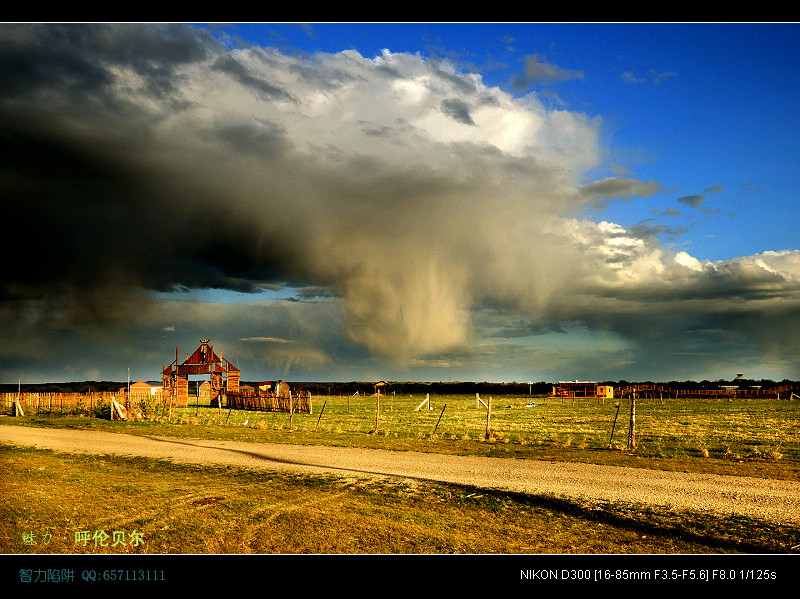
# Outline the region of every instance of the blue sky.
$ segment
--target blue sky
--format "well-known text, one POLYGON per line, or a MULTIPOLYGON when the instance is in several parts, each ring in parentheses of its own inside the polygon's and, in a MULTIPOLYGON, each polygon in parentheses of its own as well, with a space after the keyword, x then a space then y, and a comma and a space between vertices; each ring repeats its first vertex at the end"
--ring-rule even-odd
POLYGON ((188 354, 204 337, 241 362, 244 380, 665 380, 800 377, 800 243, 795 232, 800 146, 800 82, 795 73, 800 47, 797 24, 347 23, 5 25, 0 36, 0 74, 7 83, 0 99, 6 156, 13 156, 0 188, 10 219, 48 242, 7 267, 0 316, 2 381, 121 380, 130 366, 136 378, 155 379, 176 348, 188 354))

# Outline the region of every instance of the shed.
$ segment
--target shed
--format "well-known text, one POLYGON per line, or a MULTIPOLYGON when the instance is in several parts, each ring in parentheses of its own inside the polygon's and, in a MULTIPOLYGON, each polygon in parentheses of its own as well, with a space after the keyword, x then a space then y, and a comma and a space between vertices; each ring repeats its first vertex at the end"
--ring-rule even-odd
POLYGON ((582 397, 589 398, 614 398, 614 390, 613 386, 605 385, 599 385, 594 381, 577 381, 562 381, 553 387, 553 397, 570 398, 578 398, 582 397))

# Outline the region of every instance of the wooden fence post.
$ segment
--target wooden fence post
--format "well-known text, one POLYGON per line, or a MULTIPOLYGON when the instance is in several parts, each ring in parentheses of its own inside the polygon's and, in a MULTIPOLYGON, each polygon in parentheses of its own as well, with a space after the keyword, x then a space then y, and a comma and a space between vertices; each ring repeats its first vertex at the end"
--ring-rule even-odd
POLYGON ((376 411, 375 428, 373 432, 377 434, 379 427, 380 404, 380 391, 378 388, 376 395, 376 411))
POLYGON ((628 450, 636 450, 636 416, 635 412, 636 398, 635 392, 631 399, 630 424, 629 423, 628 450))
POLYGON ((489 396, 487 406, 486 427, 485 436, 488 441, 491 436, 490 423, 492 398, 489 396))
POLYGON ((426 398, 415 408, 415 411, 418 411, 427 403, 429 411, 431 409, 430 402, 429 394, 426 394, 426 398))

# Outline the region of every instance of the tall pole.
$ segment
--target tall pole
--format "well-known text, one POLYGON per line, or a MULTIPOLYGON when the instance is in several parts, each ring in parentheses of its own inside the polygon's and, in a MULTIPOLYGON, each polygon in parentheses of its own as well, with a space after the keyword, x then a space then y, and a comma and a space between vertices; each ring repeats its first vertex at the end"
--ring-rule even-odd
POLYGON ((380 403, 380 390, 378 387, 376 397, 376 414, 375 431, 373 432, 377 433, 378 431, 379 425, 380 403))
POLYGON ((489 397, 487 407, 486 427, 485 436, 488 441, 491 436, 490 422, 491 412, 491 404, 493 398, 489 397))

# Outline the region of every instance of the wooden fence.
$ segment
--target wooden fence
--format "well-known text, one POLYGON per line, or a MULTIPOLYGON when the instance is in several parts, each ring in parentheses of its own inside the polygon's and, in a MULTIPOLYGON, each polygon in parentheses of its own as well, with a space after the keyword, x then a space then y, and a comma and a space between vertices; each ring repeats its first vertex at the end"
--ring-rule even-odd
POLYGON ((0 393, 0 404, 5 408, 11 408, 15 401, 19 401, 23 409, 34 411, 41 409, 52 410, 83 409, 89 411, 101 405, 110 405, 112 399, 122 403, 125 399, 124 395, 117 392, 62 393, 58 392, 25 392, 21 393, 12 392, 8 393, 0 393))
POLYGON ((279 395, 259 390, 242 389, 238 391, 227 391, 226 396, 227 408, 261 411, 290 412, 312 414, 312 407, 311 393, 307 391, 290 392, 279 395))
POLYGON ((757 389, 718 388, 714 389, 686 389, 663 387, 635 386, 615 388, 615 398, 630 398, 635 391, 637 398, 643 399, 770 399, 782 399, 789 400, 795 397, 796 388, 791 386, 785 386, 757 389))
MULTIPOLYGON (((35 412, 39 410, 83 410, 90 413, 96 408, 110 405, 113 399, 122 405, 131 402, 137 405, 142 401, 153 401, 159 404, 169 401, 169 397, 161 394, 153 395, 146 393, 131 393, 129 399, 127 392, 90 392, 86 393, 64 392, 9 392, 0 394, 0 406, 8 410, 13 406, 15 401, 19 401, 21 406, 26 413, 35 412)), ((183 403, 174 402, 172 407, 184 407, 188 405, 185 400, 183 403)))

